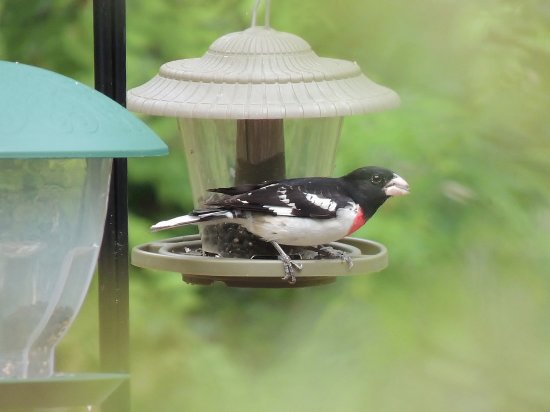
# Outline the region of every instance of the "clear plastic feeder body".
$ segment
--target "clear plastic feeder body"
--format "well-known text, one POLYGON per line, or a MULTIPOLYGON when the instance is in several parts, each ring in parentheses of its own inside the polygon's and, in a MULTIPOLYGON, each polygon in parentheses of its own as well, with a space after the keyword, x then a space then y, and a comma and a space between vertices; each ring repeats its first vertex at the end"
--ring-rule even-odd
MULTIPOLYGON (((179 125, 187 160, 194 200, 196 208, 204 207, 205 203, 214 196, 208 189, 296 177, 313 176, 330 176, 333 170, 335 154, 343 119, 339 117, 324 118, 294 119, 263 119, 224 120, 206 119, 180 118, 179 125)), ((207 226, 201 230, 203 251, 227 257, 251 257, 257 255, 274 255, 273 247, 253 236, 240 226, 232 224, 207 226)))
POLYGON ((0 378, 31 378, 51 376, 54 370, 54 349, 74 319, 83 301, 93 274, 101 242, 107 206, 111 159, 103 158, 80 158, 76 159, 0 159, 0 378))

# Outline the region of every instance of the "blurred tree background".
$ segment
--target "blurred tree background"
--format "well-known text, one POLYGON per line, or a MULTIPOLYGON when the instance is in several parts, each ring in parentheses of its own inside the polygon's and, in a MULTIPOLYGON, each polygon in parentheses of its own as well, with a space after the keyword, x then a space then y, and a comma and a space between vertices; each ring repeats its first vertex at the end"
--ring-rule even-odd
MULTIPOLYGON (((412 186, 412 195, 392 201, 358 234, 389 246, 390 268, 371 276, 343 279, 330 286, 298 290, 257 290, 191 287, 182 283, 178 275, 131 268, 132 400, 135 411, 394 411, 536 412, 550 410, 550 122, 550 3, 545 0, 418 0, 413 2, 349 0, 273 0, 272 27, 304 37, 319 55, 357 61, 370 78, 399 92, 404 102, 399 110, 346 119, 337 157, 335 176, 367 164, 385 165, 403 175, 412 186)), ((225 33, 242 30, 249 25, 253 0, 127 0, 128 88, 134 87, 153 77, 163 62, 202 55, 213 41, 225 33)), ((93 85, 92 0, 27 0, 0 2, 0 58, 48 68, 93 85)), ((192 208, 185 163, 174 119, 145 118, 172 149, 169 158, 130 160, 131 245, 150 241, 149 224, 192 208)), ((58 369, 82 371, 97 367, 97 322, 96 289, 92 287, 82 312, 58 350, 58 369)))

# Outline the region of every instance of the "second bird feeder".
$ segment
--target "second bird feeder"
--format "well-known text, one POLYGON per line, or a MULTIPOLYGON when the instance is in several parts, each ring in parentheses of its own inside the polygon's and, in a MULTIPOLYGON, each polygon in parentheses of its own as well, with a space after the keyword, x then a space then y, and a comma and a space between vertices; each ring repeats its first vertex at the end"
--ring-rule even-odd
MULTIPOLYGON (((201 208, 211 195, 206 189, 303 176, 328 176, 332 173, 336 149, 344 116, 374 112, 399 106, 399 97, 395 92, 368 79, 354 62, 317 56, 306 41, 297 36, 270 28, 267 15, 265 26, 256 26, 254 15, 252 27, 241 32, 227 34, 216 40, 203 57, 172 61, 162 65, 158 74, 148 82, 128 91, 128 109, 138 112, 177 118, 188 166, 195 206, 201 208)), ((250 279, 273 278, 277 286, 282 270, 271 245, 263 242, 237 225, 225 224, 203 228, 199 246, 205 253, 228 259, 187 256, 176 249, 189 250, 189 242, 197 242, 196 238, 170 240, 162 244, 144 245, 133 252, 133 264, 183 272, 186 280, 192 283, 208 283, 214 280, 222 280, 228 284, 251 286, 250 279), (274 261, 254 261, 249 258, 273 256, 274 261)), ((347 252, 366 257, 367 267, 357 260, 354 271, 362 273, 382 269, 386 264, 385 248, 371 241, 362 245, 344 246, 347 252)), ((307 264, 299 275, 299 284, 318 283, 322 277, 334 276, 336 267, 329 262, 329 267, 322 266, 320 261, 311 261, 310 274, 307 264)), ((345 268, 339 268, 336 272, 346 272, 345 268)))

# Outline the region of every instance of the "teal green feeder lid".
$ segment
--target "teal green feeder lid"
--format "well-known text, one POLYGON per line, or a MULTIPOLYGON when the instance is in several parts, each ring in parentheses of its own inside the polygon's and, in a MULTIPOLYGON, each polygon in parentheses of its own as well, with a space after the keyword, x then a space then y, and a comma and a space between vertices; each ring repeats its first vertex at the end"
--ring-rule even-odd
POLYGON ((50 71, 18 63, 0 61, 0 158, 60 158, 105 157, 109 158, 166 155, 168 151, 167 147, 150 128, 123 107, 101 93, 72 79, 50 71))

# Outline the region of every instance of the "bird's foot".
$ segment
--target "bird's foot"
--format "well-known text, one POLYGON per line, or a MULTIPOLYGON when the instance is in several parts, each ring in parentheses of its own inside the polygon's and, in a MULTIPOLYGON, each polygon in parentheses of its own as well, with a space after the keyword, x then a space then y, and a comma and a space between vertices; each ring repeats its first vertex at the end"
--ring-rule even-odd
POLYGON ((339 259, 344 262, 348 265, 348 271, 352 268, 354 264, 352 258, 348 254, 344 252, 334 248, 328 245, 323 245, 316 250, 321 254, 329 258, 339 259))
POLYGON ((279 258, 283 264, 284 274, 281 280, 287 281, 290 285, 294 285, 296 282, 295 270, 301 271, 303 269, 303 265, 292 260, 289 255, 285 253, 283 249, 275 242, 271 242, 279 254, 279 258))
POLYGON ((294 285, 296 282, 295 270, 299 271, 303 269, 302 265, 291 260, 287 255, 288 259, 281 257, 280 258, 283 264, 284 271, 284 275, 281 280, 287 281, 290 285, 294 285))

